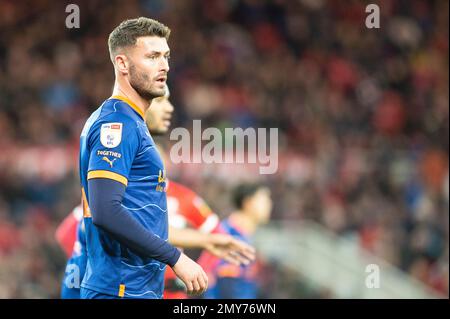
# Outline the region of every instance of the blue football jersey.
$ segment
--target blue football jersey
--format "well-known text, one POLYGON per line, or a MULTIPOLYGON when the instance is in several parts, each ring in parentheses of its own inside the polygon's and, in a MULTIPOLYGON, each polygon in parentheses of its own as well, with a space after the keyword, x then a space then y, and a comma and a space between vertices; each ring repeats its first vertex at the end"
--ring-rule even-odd
POLYGON ((87 262, 86 272, 81 287, 105 294, 131 298, 162 298, 164 283, 164 273, 166 265, 155 259, 140 255, 122 245, 109 234, 93 224, 89 204, 88 180, 95 178, 107 178, 123 183, 126 187, 122 205, 133 217, 147 229, 167 242, 168 236, 168 224, 165 169, 160 155, 144 121, 144 114, 132 101, 120 96, 113 96, 102 104, 87 120, 80 137, 80 155, 79 160, 86 236, 87 262))
MULTIPOLYGON (((209 274, 211 277, 210 284, 204 295, 204 298, 211 299, 255 299, 258 295, 258 282, 257 278, 258 270, 258 265, 255 261, 248 265, 243 265, 239 266, 229 263, 222 259, 215 258, 216 261, 207 266, 209 274)), ((236 238, 242 241, 250 244, 251 240, 249 236, 242 231, 237 227, 231 223, 229 219, 227 219, 221 222, 221 227, 223 231, 236 238)))

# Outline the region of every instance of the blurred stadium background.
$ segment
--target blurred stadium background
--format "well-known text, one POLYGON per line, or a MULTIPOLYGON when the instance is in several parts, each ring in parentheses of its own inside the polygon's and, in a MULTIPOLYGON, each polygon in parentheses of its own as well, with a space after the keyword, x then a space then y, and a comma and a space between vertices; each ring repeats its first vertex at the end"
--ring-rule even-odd
MULTIPOLYGON (((228 191, 241 180, 260 180, 271 187, 274 203, 272 222, 259 232, 255 243, 263 260, 261 298, 309 298, 448 297, 449 251, 449 174, 448 1, 371 1, 281 0, 267 1, 245 0, 170 1, 154 0, 112 1, 71 1, 81 8, 81 28, 65 29, 65 6, 71 2, 42 0, 29 2, 0 0, 0 298, 57 298, 65 261, 64 255, 54 240, 55 227, 80 200, 77 155, 80 131, 87 117, 111 92, 113 73, 107 51, 106 35, 123 19, 143 15, 159 19, 172 29, 170 43, 172 56, 169 80, 176 117, 173 126, 192 128, 192 119, 202 119, 202 127, 278 127, 280 131, 279 170, 275 175, 259 175, 254 168, 243 165, 168 165, 169 177, 188 185, 201 194, 219 215, 225 216, 232 210, 228 191), (376 2, 381 8, 381 29, 366 29, 365 24, 365 5, 376 2), (375 263, 381 267, 381 289, 365 288, 366 266, 375 263)), ((170 145, 168 137, 160 139, 170 145)))

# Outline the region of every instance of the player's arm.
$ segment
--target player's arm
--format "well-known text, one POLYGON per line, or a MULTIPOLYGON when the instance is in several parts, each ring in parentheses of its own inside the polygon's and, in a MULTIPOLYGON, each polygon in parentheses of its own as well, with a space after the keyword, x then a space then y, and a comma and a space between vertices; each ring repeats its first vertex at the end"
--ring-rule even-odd
POLYGON ((204 244, 203 242, 206 238, 206 235, 192 229, 182 228, 182 229, 170 226, 169 227, 169 242, 173 245, 178 247, 187 249, 196 248, 203 248, 204 244))
POLYGON ((91 213, 93 223, 98 227, 108 232, 114 238, 122 244, 139 254, 156 259, 171 266, 176 274, 185 284, 189 293, 198 294, 204 292, 207 286, 207 277, 202 268, 188 257, 183 254, 176 248, 147 229, 136 220, 131 215, 122 205, 122 201, 126 188, 124 184, 114 180, 105 178, 97 178, 88 180, 91 213))
POLYGON ((92 214, 92 221, 98 227, 106 231, 123 244, 139 254, 156 259, 172 267, 176 264, 180 256, 180 251, 170 244, 147 229, 134 218, 130 214, 122 205, 123 197, 125 193, 126 186, 119 182, 111 179, 103 178, 97 178, 88 180, 88 184, 90 195, 90 206, 92 214))
POLYGON ((87 178, 89 206, 93 223, 99 228, 107 232, 120 243, 139 254, 156 259, 171 266, 176 274, 186 285, 189 293, 200 293, 207 288, 207 278, 202 268, 163 239, 160 238, 137 221, 127 209, 122 206, 122 202, 128 182, 128 177, 134 158, 140 150, 141 137, 139 128, 134 120, 124 117, 117 113, 113 113, 103 118, 102 122, 96 123, 97 127, 92 129, 87 137, 90 153, 87 178), (104 155, 105 151, 112 152, 109 156, 104 155))
POLYGON ((225 260, 235 265, 248 264, 255 259, 255 252, 254 248, 244 242, 234 238, 230 235, 217 233, 211 234, 203 233, 199 231, 191 229, 181 229, 173 227, 169 227, 169 239, 170 243, 178 247, 185 248, 200 248, 208 251, 217 257, 225 260))

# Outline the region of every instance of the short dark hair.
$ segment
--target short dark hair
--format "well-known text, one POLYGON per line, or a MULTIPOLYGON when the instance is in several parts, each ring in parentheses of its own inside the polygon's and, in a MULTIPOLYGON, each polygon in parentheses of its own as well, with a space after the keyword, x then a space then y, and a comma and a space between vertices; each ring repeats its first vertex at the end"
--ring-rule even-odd
POLYGON ((259 189, 263 188, 263 186, 259 184, 255 183, 244 183, 235 187, 232 192, 232 198, 233 202, 237 209, 242 209, 245 200, 253 196, 259 189))
POLYGON ((110 33, 108 40, 108 45, 111 59, 114 63, 114 56, 118 49, 136 45, 137 38, 145 36, 153 36, 164 37, 167 41, 171 32, 170 28, 156 20, 144 17, 141 17, 133 19, 129 19, 122 22, 110 33))

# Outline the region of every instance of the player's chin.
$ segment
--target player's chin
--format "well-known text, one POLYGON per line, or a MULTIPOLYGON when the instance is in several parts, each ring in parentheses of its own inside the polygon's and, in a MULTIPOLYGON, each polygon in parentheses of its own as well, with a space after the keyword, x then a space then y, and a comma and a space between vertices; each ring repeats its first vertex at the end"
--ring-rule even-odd
POLYGON ((161 134, 166 134, 169 130, 169 126, 166 127, 166 126, 161 130, 161 134))
POLYGON ((169 129, 171 125, 171 121, 167 120, 166 119, 163 123, 163 126, 166 133, 169 129))
POLYGON ((153 87, 154 94, 155 93, 157 93, 157 96, 164 96, 166 92, 165 93, 166 82, 164 81, 155 81, 153 87))
POLYGON ((167 133, 169 129, 169 128, 164 125, 162 125, 160 126, 152 132, 155 135, 163 135, 167 133))

